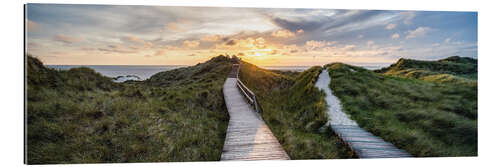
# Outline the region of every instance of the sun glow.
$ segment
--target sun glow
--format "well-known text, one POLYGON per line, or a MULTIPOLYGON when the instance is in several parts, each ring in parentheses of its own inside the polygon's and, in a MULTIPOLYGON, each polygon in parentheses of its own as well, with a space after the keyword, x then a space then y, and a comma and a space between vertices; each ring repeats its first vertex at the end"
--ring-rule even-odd
POLYGON ((259 57, 263 55, 262 54, 258 52, 256 52, 252 55, 251 56, 259 57))

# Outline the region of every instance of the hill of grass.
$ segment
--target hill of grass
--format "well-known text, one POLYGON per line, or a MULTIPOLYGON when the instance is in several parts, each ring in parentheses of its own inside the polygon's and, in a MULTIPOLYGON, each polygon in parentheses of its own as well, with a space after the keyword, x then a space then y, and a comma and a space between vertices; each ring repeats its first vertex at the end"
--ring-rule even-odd
POLYGON ((473 71, 478 67, 468 63, 470 59, 457 59, 453 57, 435 62, 430 62, 402 59, 395 64, 388 68, 377 71, 378 73, 362 68, 339 63, 335 63, 327 65, 332 80, 330 87, 341 102, 344 111, 349 114, 361 127, 407 151, 414 156, 477 156, 477 85, 466 85, 449 82, 429 81, 424 77, 435 75, 446 74, 456 76, 462 80, 468 76, 477 76, 473 71), (421 71, 432 74, 421 76, 403 72, 409 70, 414 72, 421 71))
POLYGON ((333 132, 324 125, 328 120, 326 112, 326 103, 324 100, 324 93, 315 87, 314 84, 321 70, 320 66, 313 67, 308 70, 301 73, 295 72, 282 72, 278 73, 260 68, 254 65, 242 61, 240 72, 240 80, 246 85, 256 94, 263 109, 263 118, 290 157, 293 159, 323 159, 346 158, 352 158, 353 154, 349 150, 333 132))
POLYGON ((447 58, 436 61, 423 61, 419 60, 405 59, 401 58, 394 64, 388 67, 377 70, 375 72, 383 73, 387 75, 430 81, 441 83, 448 83, 470 85, 477 85, 477 60, 475 59, 464 57, 453 56, 447 58))
POLYGON ((222 85, 231 68, 231 62, 225 56, 219 56, 199 65, 156 74, 148 80, 140 82, 113 83, 111 78, 103 76, 88 68, 78 68, 62 71, 47 68, 36 58, 27 56, 27 129, 28 164, 89 163, 114 162, 112 163, 132 162, 196 161, 219 160, 225 138, 225 133, 228 121, 227 111, 224 104, 222 92, 222 85))

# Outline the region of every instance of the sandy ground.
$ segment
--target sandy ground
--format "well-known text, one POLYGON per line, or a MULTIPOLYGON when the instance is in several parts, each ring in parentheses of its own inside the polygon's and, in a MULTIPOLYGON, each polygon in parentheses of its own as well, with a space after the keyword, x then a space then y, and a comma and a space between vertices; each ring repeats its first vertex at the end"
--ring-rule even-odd
POLYGON ((324 69, 319 76, 318 80, 315 84, 315 86, 326 93, 326 95, 325 99, 328 105, 328 109, 329 123, 332 125, 356 125, 357 127, 357 123, 349 118, 349 116, 345 114, 342 110, 342 108, 339 99, 335 96, 333 94, 329 86, 331 79, 326 69, 324 69))

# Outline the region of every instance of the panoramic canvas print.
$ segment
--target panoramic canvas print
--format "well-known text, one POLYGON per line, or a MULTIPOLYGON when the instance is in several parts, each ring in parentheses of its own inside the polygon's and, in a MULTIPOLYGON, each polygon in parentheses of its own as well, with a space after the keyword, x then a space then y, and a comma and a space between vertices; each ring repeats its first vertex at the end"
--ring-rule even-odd
POLYGON ((457 157, 478 155, 477 101, 478 97, 478 77, 477 12, 317 9, 154 6, 58 4, 25 4, 25 164, 53 164, 258 160, 348 159, 377 158, 457 157))

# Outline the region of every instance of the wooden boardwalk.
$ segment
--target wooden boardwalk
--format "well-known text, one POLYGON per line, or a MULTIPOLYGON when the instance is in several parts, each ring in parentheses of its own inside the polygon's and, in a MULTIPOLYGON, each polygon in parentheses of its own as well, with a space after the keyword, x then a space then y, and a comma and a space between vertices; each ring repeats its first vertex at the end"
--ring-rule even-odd
POLYGON ((357 154, 359 158, 392 158, 413 157, 405 151, 397 148, 393 144, 389 143, 378 137, 373 135, 356 125, 331 125, 332 128, 337 135, 357 154))
POLYGON ((370 133, 359 127, 357 123, 349 118, 342 110, 342 107, 338 98, 334 96, 330 88, 331 79, 327 70, 325 68, 319 76, 315 84, 316 87, 324 91, 326 95, 325 100, 328 106, 329 123, 335 133, 357 154, 359 158, 389 158, 410 157, 412 156, 405 151, 397 148, 392 144, 370 133))
POLYGON ((230 118, 226 134, 226 137, 221 157, 221 160, 286 160, 290 159, 286 152, 282 148, 280 144, 271 131, 262 119, 259 114, 255 112, 253 107, 248 103, 237 85, 238 78, 239 65, 234 65, 231 73, 224 83, 223 92, 226 105, 230 118))

